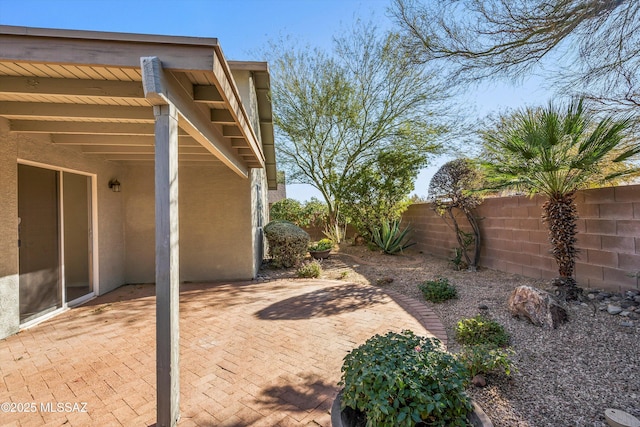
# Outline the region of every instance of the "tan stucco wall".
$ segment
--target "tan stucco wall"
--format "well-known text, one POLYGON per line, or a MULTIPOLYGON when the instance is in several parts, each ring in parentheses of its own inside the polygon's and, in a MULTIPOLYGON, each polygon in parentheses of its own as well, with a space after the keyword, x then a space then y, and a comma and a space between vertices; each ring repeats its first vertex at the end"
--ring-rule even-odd
POLYGON ((87 157, 72 149, 52 144, 43 136, 18 136, 9 132, 9 122, 0 118, 0 178, 4 184, 0 188, 0 292, 0 338, 15 332, 19 322, 18 288, 17 205, 17 160, 36 162, 58 168, 64 168, 97 175, 98 252, 99 276, 97 291, 102 294, 120 286, 124 280, 124 230, 122 218, 123 206, 122 197, 108 188, 108 181, 122 173, 121 167, 117 164, 87 157))
POLYGON ((18 209, 17 204, 17 142, 15 138, 8 136, 8 124, 6 120, 0 118, 0 182, 3 182, 0 186, 0 339, 16 332, 19 326, 18 254, 17 241, 18 237, 17 228, 18 209))
MULTIPOLYGON (((250 180, 241 178, 220 163, 214 166, 179 166, 180 275, 180 281, 207 281, 252 279, 255 275, 255 265, 251 255, 253 251, 252 219, 250 180)), ((122 193, 125 197, 126 269, 126 283, 147 283, 155 281, 155 245, 154 170, 152 164, 129 167, 122 184, 122 193)))

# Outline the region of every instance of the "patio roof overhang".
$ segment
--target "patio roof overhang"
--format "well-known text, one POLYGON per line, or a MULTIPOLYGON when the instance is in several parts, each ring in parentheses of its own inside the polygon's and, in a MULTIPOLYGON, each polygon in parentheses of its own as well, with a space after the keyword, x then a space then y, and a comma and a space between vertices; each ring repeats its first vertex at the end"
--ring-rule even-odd
POLYGON ((227 62, 216 39, 43 29, 8 26, 0 26, 0 116, 9 120, 11 132, 45 134, 52 143, 77 149, 87 155, 120 162, 154 162, 154 117, 151 100, 145 97, 142 82, 141 57, 158 57, 173 98, 182 100, 179 118, 179 159, 181 163, 205 164, 220 161, 241 177, 247 177, 250 168, 266 168, 269 188, 276 188, 276 175, 271 108, 268 96, 269 75, 266 63, 227 62), (232 76, 233 66, 252 71, 257 93, 262 143, 256 136, 232 76))
POLYGON ((250 168, 266 168, 270 188, 276 188, 276 177, 270 104, 268 98, 268 70, 265 64, 237 63, 243 67, 251 67, 257 94, 260 132, 264 145, 256 136, 227 63, 216 39, 154 36, 39 29, 0 26, 0 116, 9 120, 11 132, 45 134, 53 144, 74 146, 88 156, 98 155, 108 160, 123 162, 153 162, 155 167, 156 347, 157 395, 157 426, 175 426, 179 418, 179 259, 178 162, 222 162, 240 177, 248 178, 250 168))

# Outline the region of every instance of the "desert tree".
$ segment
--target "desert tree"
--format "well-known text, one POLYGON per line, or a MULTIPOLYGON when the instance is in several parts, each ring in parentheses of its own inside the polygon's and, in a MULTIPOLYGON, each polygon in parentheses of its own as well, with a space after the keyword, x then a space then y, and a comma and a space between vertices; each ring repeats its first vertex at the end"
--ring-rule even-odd
POLYGON ((433 210, 446 221, 449 226, 454 230, 459 247, 457 255, 463 256, 470 271, 476 271, 479 263, 481 244, 481 235, 477 217, 474 211, 477 206, 481 203, 482 199, 478 191, 481 186, 481 176, 475 164, 470 159, 460 158, 448 162, 441 166, 431 179, 427 198, 433 210), (471 229, 471 233, 466 232, 460 225, 457 215, 458 211, 463 214, 471 229), (469 247, 473 247, 472 256, 468 252, 469 247))
POLYGON ((366 238, 370 238, 376 229, 384 223, 400 220, 402 214, 410 204, 409 194, 413 191, 416 178, 421 169, 426 166, 427 161, 422 152, 393 150, 391 151, 380 151, 377 155, 375 161, 371 162, 355 171, 349 181, 349 185, 344 194, 344 213, 360 235, 366 238))
POLYGON ((394 0, 391 11, 401 30, 405 48, 419 61, 444 60, 453 80, 469 82, 487 78, 521 78, 533 72, 540 72, 551 78, 561 92, 596 100, 617 111, 638 112, 640 101, 640 2, 636 0, 448 0, 439 1, 394 0))
POLYGON ((640 169, 632 162, 640 153, 640 144, 633 140, 626 139, 625 134, 629 127, 630 119, 618 120, 611 117, 597 118, 585 108, 583 99, 575 99, 565 107, 557 106, 551 103, 546 107, 520 109, 506 119, 499 121, 496 127, 482 131, 484 167, 487 177, 493 188, 510 188, 526 192, 532 195, 539 193, 547 198, 542 208, 542 219, 548 228, 552 254, 558 266, 559 277, 555 282, 563 296, 568 299, 576 299, 580 292, 574 277, 577 253, 576 242, 578 213, 575 201, 576 190, 592 185, 597 178, 602 183, 622 177, 637 174, 640 169), (606 175, 601 172, 608 163, 622 163, 628 167, 611 169, 612 173, 606 175))
POLYGON ((330 227, 335 228, 340 221, 344 221, 343 209, 346 195, 362 169, 375 164, 380 153, 409 152, 417 154, 422 163, 439 148, 436 138, 445 130, 438 123, 439 117, 435 112, 444 95, 434 82, 426 67, 411 60, 398 45, 398 36, 382 32, 372 25, 356 24, 351 32, 335 39, 333 52, 299 46, 286 40, 272 44, 269 57, 272 79, 272 96, 275 126, 278 140, 277 155, 291 182, 310 184, 319 190, 329 209, 330 227))

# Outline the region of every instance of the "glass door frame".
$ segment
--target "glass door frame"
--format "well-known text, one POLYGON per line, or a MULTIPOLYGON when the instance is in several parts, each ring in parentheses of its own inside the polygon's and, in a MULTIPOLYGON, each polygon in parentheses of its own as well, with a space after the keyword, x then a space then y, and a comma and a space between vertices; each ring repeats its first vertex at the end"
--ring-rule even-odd
POLYGON ((95 297, 99 292, 98 233, 98 224, 97 205, 98 201, 97 174, 23 159, 18 159, 17 164, 58 171, 58 186, 59 190, 58 201, 58 238, 60 274, 59 283, 61 287, 62 299, 61 307, 36 318, 20 324, 20 328, 24 329, 35 325, 73 307, 81 304, 95 297), (64 228, 64 172, 88 177, 90 181, 90 203, 88 207, 90 219, 89 230, 90 237, 89 246, 89 279, 91 283, 91 291, 87 294, 77 298, 72 301, 67 301, 65 277, 64 228))

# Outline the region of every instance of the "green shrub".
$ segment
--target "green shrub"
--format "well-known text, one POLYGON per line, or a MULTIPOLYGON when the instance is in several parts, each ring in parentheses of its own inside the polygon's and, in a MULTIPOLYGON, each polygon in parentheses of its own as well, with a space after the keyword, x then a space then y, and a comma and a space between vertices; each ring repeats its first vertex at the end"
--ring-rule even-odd
POLYGON ((327 238, 325 238, 313 244, 309 245, 308 250, 309 251, 323 251, 333 248, 333 241, 327 238))
POLYGON ((271 206, 270 213, 270 218, 274 220, 284 220, 289 221, 301 227, 324 227, 328 221, 328 209, 327 205, 316 198, 312 198, 308 202, 302 203, 294 199, 285 198, 276 202, 271 206))
POLYGON ((463 261, 463 250, 460 248, 454 248, 454 254, 453 258, 450 259, 451 264, 452 262, 453 267, 456 271, 460 271, 467 268, 467 265, 465 261, 463 261))
POLYGON ((405 249, 415 244, 416 243, 407 243, 408 235, 411 229, 407 226, 404 230, 400 230, 400 221, 383 221, 381 227, 374 229, 372 238, 373 242, 381 248, 385 253, 393 255, 401 252, 405 249))
POLYGON ((286 198, 273 203, 270 209, 270 218, 273 220, 284 220, 304 226, 304 224, 299 224, 303 216, 303 207, 301 203, 294 199, 286 198))
POLYGON ((308 245, 310 238, 306 232, 294 224, 290 222, 282 220, 275 220, 264 226, 264 233, 268 241, 269 247, 269 253, 272 258, 273 266, 277 268, 283 267, 288 268, 299 265, 306 254, 308 245))
POLYGON ((512 363, 509 357, 513 354, 513 350, 496 348, 490 345, 480 344, 481 345, 463 346, 462 350, 456 355, 457 360, 467 369, 469 378, 473 378, 476 374, 484 374, 499 371, 503 372, 507 375, 510 375, 512 368, 512 363))
POLYGON ((367 426, 390 427, 413 427, 416 423, 423 422, 430 426, 466 426, 467 413, 472 409, 469 397, 464 392, 467 381, 466 370, 454 357, 443 350, 438 340, 417 336, 410 330, 399 333, 390 332, 383 336, 376 335, 346 355, 342 369, 342 378, 339 384, 344 387, 342 399, 342 409, 349 407, 366 415, 367 426))
POLYGON ((303 263, 297 270, 296 273, 297 277, 302 278, 317 278, 321 276, 322 270, 321 263, 317 260, 307 262, 303 263))
POLYGON ((436 303, 443 302, 448 300, 457 298, 457 289, 449 283, 447 278, 443 278, 441 277, 434 281, 427 281, 419 285, 418 286, 426 300, 436 303))
POLYGON ((483 344, 495 347, 505 347, 509 342, 509 337, 502 325, 493 320, 487 318, 481 315, 478 315, 472 318, 463 319, 458 322, 456 327, 455 336, 456 340, 462 344, 469 345, 474 345, 483 344))

